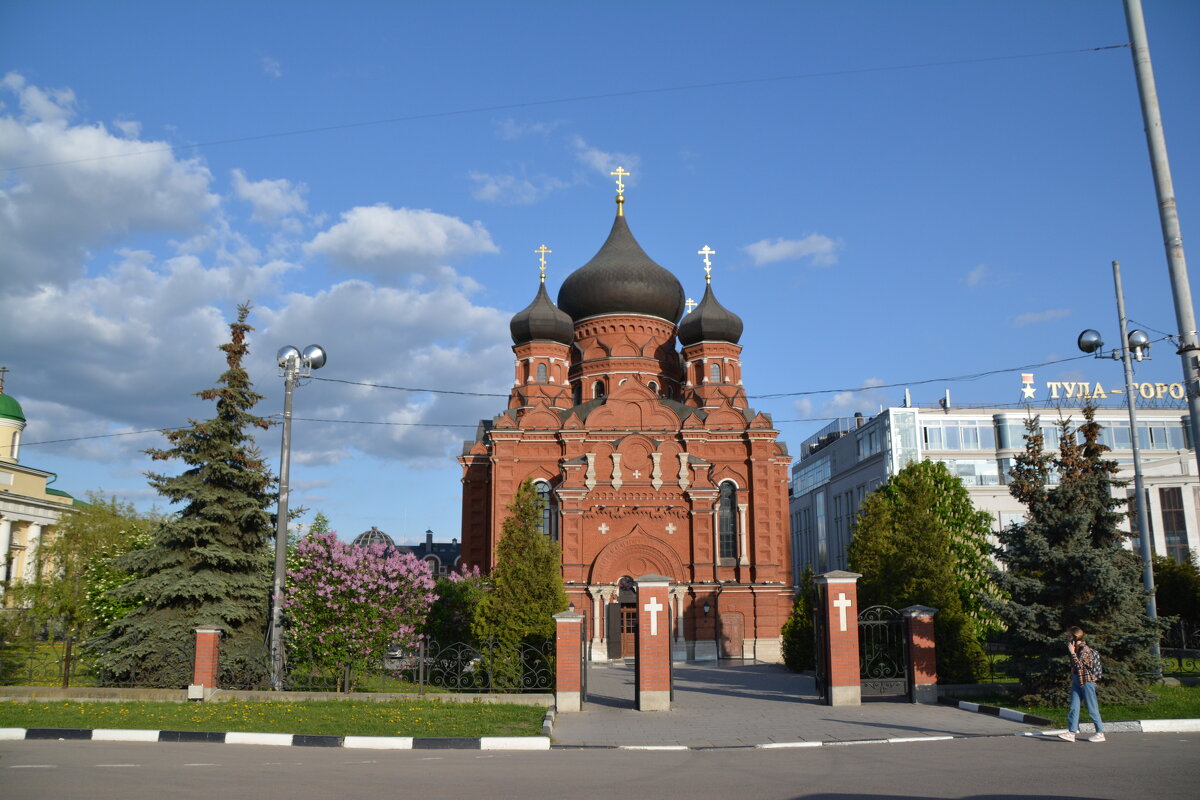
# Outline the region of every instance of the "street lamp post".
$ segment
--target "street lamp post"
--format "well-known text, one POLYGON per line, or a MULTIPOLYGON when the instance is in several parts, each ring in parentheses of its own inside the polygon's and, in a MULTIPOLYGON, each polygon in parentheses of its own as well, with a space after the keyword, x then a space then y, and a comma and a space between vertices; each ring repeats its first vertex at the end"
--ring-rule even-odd
MULTIPOLYGON (((1149 337, 1141 330, 1128 331, 1119 261, 1113 261, 1112 265, 1122 347, 1102 354, 1103 342, 1099 333, 1091 329, 1083 331, 1078 338, 1078 348, 1086 353, 1093 353, 1098 358, 1109 358, 1123 361, 1125 388, 1130 425, 1130 434, 1134 466, 1135 499, 1139 541, 1142 561, 1143 585, 1148 597, 1146 606, 1147 616, 1153 625, 1157 619, 1151 540, 1148 526, 1149 514, 1144 486, 1137 421, 1136 400, 1133 378, 1132 357, 1141 362, 1149 348, 1149 337)), ((1156 636, 1151 652, 1156 663, 1155 674, 1161 676, 1159 641, 1156 636)))
POLYGON ((271 684, 273 690, 282 690, 284 681, 284 647, 282 637, 282 613, 285 591, 290 459, 293 391, 300 378, 310 376, 311 370, 321 368, 328 360, 325 351, 318 345, 310 345, 302 352, 290 345, 280 349, 277 354, 277 361, 285 387, 275 550, 275 557, 270 634, 270 646, 272 667, 271 684))

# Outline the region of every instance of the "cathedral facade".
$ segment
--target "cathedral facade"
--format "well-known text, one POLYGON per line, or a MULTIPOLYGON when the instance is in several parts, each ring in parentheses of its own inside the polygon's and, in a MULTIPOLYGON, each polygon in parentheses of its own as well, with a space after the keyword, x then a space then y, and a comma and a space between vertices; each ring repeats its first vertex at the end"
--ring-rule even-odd
MULTIPOLYGON (((505 411, 480 423, 475 440, 463 443, 462 561, 490 569, 508 505, 521 482, 532 479, 544 502, 542 529, 562 545, 562 578, 575 611, 585 614, 585 634, 593 661, 631 656, 637 617, 632 579, 650 573, 669 577, 673 659, 753 658, 780 661, 780 629, 790 610, 792 596, 788 494, 789 455, 769 417, 750 408, 743 385, 740 339, 743 321, 720 304, 708 284, 702 302, 684 316, 685 296, 679 280, 645 254, 628 227, 619 193, 617 215, 607 240, 589 262, 566 277, 553 304, 543 279, 531 304, 512 318, 511 325, 516 377, 505 411)), ((704 247, 706 275, 712 251, 704 247)))

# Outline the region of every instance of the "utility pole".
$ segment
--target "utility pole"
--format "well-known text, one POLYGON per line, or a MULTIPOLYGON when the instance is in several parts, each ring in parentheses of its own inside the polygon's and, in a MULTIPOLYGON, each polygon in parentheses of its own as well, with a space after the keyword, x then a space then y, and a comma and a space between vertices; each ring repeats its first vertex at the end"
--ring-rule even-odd
POLYGON ((311 345, 302 352, 292 346, 285 346, 278 351, 277 360, 285 386, 276 532, 274 573, 270 623, 271 686, 274 691, 283 690, 285 681, 285 665, 282 621, 286 587, 287 528, 289 515, 290 467, 293 391, 301 377, 307 377, 312 369, 318 369, 326 363, 327 355, 319 345, 311 345))
POLYGON ((1187 395, 1190 421, 1191 444, 1200 470, 1200 346, 1172 180, 1142 9, 1141 0, 1124 0, 1124 7, 1156 192, 1179 334, 1179 354, 1182 361, 1183 380, 1187 395))
MULTIPOLYGON (((1141 462, 1139 436, 1136 411, 1136 394, 1133 388, 1133 372, 1124 299, 1119 262, 1113 260, 1112 265, 1118 311, 1120 336, 1122 344, 1121 351, 1130 424, 1131 444, 1133 450, 1137 519, 1142 565, 1144 590, 1147 594, 1146 611, 1151 624, 1157 624, 1156 598, 1152 555, 1153 549, 1148 527, 1149 509, 1145 492, 1141 462)), ((1154 672, 1156 678, 1161 678, 1160 642, 1156 637, 1150 651, 1155 665, 1154 672)), ((1138 358, 1142 357, 1139 349, 1138 358)))

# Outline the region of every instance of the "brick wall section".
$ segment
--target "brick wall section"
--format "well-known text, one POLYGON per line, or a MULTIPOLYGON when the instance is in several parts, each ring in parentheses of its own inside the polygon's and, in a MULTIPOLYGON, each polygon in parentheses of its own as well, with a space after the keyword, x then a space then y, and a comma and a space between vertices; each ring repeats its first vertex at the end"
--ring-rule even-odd
POLYGON ((669 580, 658 576, 643 576, 637 579, 638 591, 637 601, 638 607, 638 692, 670 692, 671 621, 668 598, 669 580), (657 616, 657 622, 652 624, 652 616, 657 616))
POLYGON ((858 621, 858 606, 856 585, 859 574, 843 571, 833 571, 816 577, 817 584, 822 587, 824 626, 827 638, 826 645, 829 656, 829 674, 827 700, 834 705, 858 703, 860 680, 860 663, 858 621))
POLYGON ((902 613, 908 618, 910 641, 910 671, 915 685, 928 685, 937 683, 934 619, 935 609, 921 606, 905 608, 902 613))
POLYGON ((556 680, 555 687, 557 692, 581 692, 581 640, 583 615, 571 612, 563 612, 554 616, 556 625, 556 658, 555 662, 556 680))
POLYGON ((192 683, 210 689, 217 689, 217 679, 219 672, 219 645, 221 630, 212 628, 199 628, 194 630, 196 635, 194 670, 192 683))

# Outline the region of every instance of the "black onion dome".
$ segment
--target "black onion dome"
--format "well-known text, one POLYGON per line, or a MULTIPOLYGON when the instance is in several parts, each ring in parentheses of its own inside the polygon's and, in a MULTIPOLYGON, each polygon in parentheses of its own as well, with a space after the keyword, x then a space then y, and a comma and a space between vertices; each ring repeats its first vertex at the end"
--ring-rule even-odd
POLYGON ((678 339, 684 347, 703 341, 719 341, 737 344, 743 331, 743 323, 740 317, 728 310, 717 301, 709 283, 699 305, 683 319, 678 328, 678 339))
POLYGON ((625 313, 640 314, 658 317, 675 324, 682 314, 685 297, 683 288, 674 275, 649 258, 630 232, 624 216, 617 216, 607 240, 590 261, 567 277, 558 293, 558 307, 576 321, 599 315, 625 313))
POLYGON ((571 318, 552 303, 542 282, 532 303, 514 316, 510 322, 510 331, 514 344, 521 344, 537 340, 549 340, 569 345, 573 339, 573 323, 571 318))

